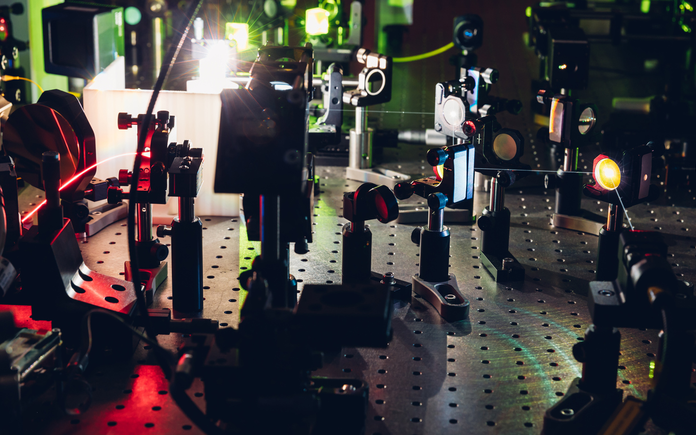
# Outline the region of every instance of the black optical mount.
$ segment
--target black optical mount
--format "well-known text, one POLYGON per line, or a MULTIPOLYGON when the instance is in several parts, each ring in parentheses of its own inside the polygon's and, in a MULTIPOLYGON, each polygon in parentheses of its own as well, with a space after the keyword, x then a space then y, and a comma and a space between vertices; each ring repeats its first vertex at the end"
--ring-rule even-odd
POLYGON ((169 158, 171 162, 168 167, 169 179, 169 196, 178 198, 178 217, 173 220, 171 226, 158 226, 157 231, 157 237, 170 236, 172 249, 172 288, 173 310, 182 313, 191 313, 200 312, 203 307, 203 252, 202 248, 203 228, 202 222, 195 214, 194 201, 199 192, 202 181, 202 176, 201 172, 203 159, 203 148, 191 148, 188 140, 183 143, 178 145, 174 143, 169 145, 169 158))
POLYGON ((408 299, 411 295, 411 283, 396 279, 391 271, 383 274, 371 271, 372 247, 372 234, 365 221, 375 219, 382 223, 387 223, 397 219, 399 211, 398 204, 393 192, 386 186, 382 185, 378 186, 372 183, 364 183, 356 191, 344 193, 343 202, 344 216, 349 222, 344 225, 342 232, 343 239, 342 284, 363 284, 367 283, 382 284, 388 286, 393 299, 408 299))
POLYGON ((482 232, 480 261, 496 282, 524 281, 525 272, 524 268, 509 251, 510 215, 510 211, 504 205, 505 188, 510 181, 504 172, 499 172, 491 180, 490 204, 484 208, 482 215, 478 218, 477 223, 482 232))
MULTIPOLYGON (((122 130, 137 126, 137 135, 148 135, 144 146, 150 151, 142 156, 141 167, 135 191, 124 193, 120 187, 111 186, 108 190, 108 202, 114 205, 126 198, 137 203, 136 221, 137 225, 136 242, 140 267, 140 280, 146 287, 147 302, 151 304, 154 293, 167 276, 167 266, 165 260, 169 254, 169 248, 153 236, 152 204, 165 204, 167 200, 167 165, 169 133, 174 126, 175 120, 174 116, 170 116, 168 111, 159 111, 149 126, 141 129, 143 115, 135 117, 123 112, 118 114, 118 128, 122 130)), ((119 171, 119 185, 130 185, 133 173, 124 169, 119 171)), ((125 261, 125 279, 130 279, 132 272, 130 262, 125 261)))
POLYGON ((486 270, 497 282, 524 281, 525 269, 509 251, 510 221, 510 211, 504 206, 505 188, 529 174, 529 165, 522 164, 519 160, 524 150, 524 140, 521 134, 516 130, 501 128, 494 116, 487 116, 474 121, 476 129, 476 140, 478 147, 476 157, 476 171, 484 175, 491 176, 490 205, 485 207, 477 223, 482 232, 480 261, 486 270))
POLYGON ((552 218, 552 224, 557 227, 594 234, 598 234, 603 224, 603 217, 582 209, 581 204, 583 183, 582 174, 578 168, 579 151, 597 141, 600 131, 597 127, 597 107, 592 104, 582 103, 566 94, 556 94, 542 89, 537 95, 537 103, 550 107, 550 115, 548 133, 548 139, 552 147, 564 150, 563 166, 558 170, 556 177, 556 194, 555 211, 552 218))
MULTIPOLYGON (((444 225, 444 210, 448 203, 448 196, 436 189, 445 182, 434 184, 432 179, 423 179, 408 183, 401 183, 394 187, 397 198, 406 199, 414 193, 426 198, 429 210, 427 227, 414 229, 411 236, 411 240, 420 246, 420 257, 419 273, 412 277, 413 290, 414 294, 427 300, 446 321, 453 321, 467 319, 469 311, 469 302, 459 289, 454 274, 449 273, 450 230, 444 225)), ((457 147, 449 147, 445 153, 455 154, 454 148, 471 147, 467 145, 461 145, 457 147)))

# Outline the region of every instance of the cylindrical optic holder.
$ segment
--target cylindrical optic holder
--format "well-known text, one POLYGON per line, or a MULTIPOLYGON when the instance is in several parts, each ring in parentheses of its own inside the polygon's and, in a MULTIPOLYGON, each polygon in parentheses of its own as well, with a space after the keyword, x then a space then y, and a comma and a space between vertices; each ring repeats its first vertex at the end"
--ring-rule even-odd
POLYGON ((169 195, 179 198, 179 217, 173 220, 171 228, 160 226, 157 233, 160 238, 166 235, 171 236, 172 256, 172 297, 174 310, 183 313, 201 312, 203 305, 203 271, 202 234, 203 224, 195 215, 194 201, 200 188, 201 178, 202 149, 189 149, 185 145, 173 160, 169 168, 169 195))
POLYGON ((435 193, 428 197, 429 214, 428 219, 428 228, 417 229, 413 231, 412 240, 416 243, 420 243, 420 265, 419 274, 420 278, 426 281, 435 282, 447 281, 449 277, 449 264, 450 232, 448 228, 444 226, 444 208, 448 199, 442 193, 435 193))
POLYGON ((596 269, 596 281, 612 281, 616 278, 619 265, 618 251, 619 239, 622 226, 622 215, 618 205, 610 204, 608 210, 608 215, 607 224, 601 228, 599 234, 598 251, 596 269))
POLYGON ((372 167, 372 137, 373 131, 368 126, 367 119, 367 107, 359 106, 355 108, 356 118, 356 123, 355 128, 350 130, 349 139, 349 167, 353 169, 364 169, 372 167))
POLYGON ((342 270, 342 280, 343 284, 350 284, 365 283, 371 280, 371 271, 372 234, 362 221, 360 222, 349 222, 345 224, 342 231, 343 239, 342 270))
POLYGON ((610 327, 599 327, 591 324, 585 332, 585 340, 575 345, 573 349, 573 354, 578 361, 583 363, 582 379, 579 384, 580 388, 589 392, 597 394, 606 394, 613 393, 616 389, 617 369, 619 362, 621 336, 618 329, 610 327))
POLYGON ((576 172, 577 170, 576 164, 577 150, 572 148, 566 148, 565 151, 563 169, 557 173, 557 185, 556 194, 555 213, 572 216, 580 215, 583 182, 582 184, 582 174, 576 172))
POLYGON ((490 203, 488 207, 484 208, 481 218, 479 218, 479 226, 482 230, 481 243, 481 250, 483 253, 500 257, 508 255, 510 226, 510 211, 504 207, 504 187, 494 176, 491 180, 491 186, 490 203))
POLYGON ((179 198, 180 204, 179 209, 179 218, 173 220, 171 228, 172 262, 172 289, 173 309, 179 312, 197 312, 203 309, 203 294, 202 290, 203 274, 203 264, 202 235, 203 225, 200 219, 194 216, 186 216, 182 209, 181 202, 190 201, 193 206, 193 198, 179 198))

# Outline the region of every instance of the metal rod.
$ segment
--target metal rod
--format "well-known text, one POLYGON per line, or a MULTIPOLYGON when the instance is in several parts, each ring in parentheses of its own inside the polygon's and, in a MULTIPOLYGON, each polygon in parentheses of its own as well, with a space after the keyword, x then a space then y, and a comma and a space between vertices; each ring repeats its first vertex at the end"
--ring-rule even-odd
MULTIPOLYGON (((250 76, 233 76, 226 79, 232 82, 244 86, 246 86, 250 79, 250 76)), ((358 79, 348 79, 344 78, 342 81, 343 88, 349 88, 358 87, 358 79)), ((321 87, 322 83, 322 78, 313 78, 312 83, 313 87, 321 87)))
POLYGON ((501 211, 504 207, 504 198, 505 192, 504 187, 499 182, 497 177, 491 177, 491 186, 490 201, 489 208, 491 212, 496 212, 501 211))
POLYGON ((193 222, 195 219, 194 197, 179 197, 179 222, 193 222))
POLYGON ((350 232, 352 233, 356 233, 357 231, 364 232, 365 230, 365 222, 363 221, 358 221, 354 222, 350 222, 350 232))
POLYGON ((261 195, 260 200, 261 216, 260 220, 261 248, 261 257, 265 260, 274 261, 281 258, 280 245, 280 222, 279 218, 280 210, 280 197, 277 195, 261 195))
POLYGON ((359 106, 355 108, 356 120, 355 129, 356 133, 360 134, 364 133, 367 129, 367 108, 359 106))
POLYGON ((46 209, 52 209, 60 207, 60 196, 59 192, 60 184, 60 154, 54 151, 47 151, 42 154, 42 175, 44 188, 46 199, 46 209))
POLYGON ((138 211, 136 216, 137 230, 137 241, 142 242, 149 242, 153 239, 152 234, 152 205, 148 203, 137 203, 138 211))
POLYGON ((623 216, 620 209, 618 205, 610 204, 608 208, 607 222, 606 227, 607 231, 618 231, 622 228, 623 216))
POLYGON ((442 232, 444 228, 444 208, 440 209, 430 209, 428 217, 428 230, 438 232, 442 232))
POLYGON ((372 154, 371 145, 371 133, 368 128, 367 107, 355 107, 356 119, 355 128, 350 130, 349 141, 349 167, 353 169, 365 169, 371 167, 372 154))
POLYGON ((563 165, 563 171, 576 171, 577 169, 576 162, 577 164, 577 158, 576 156, 577 152, 577 148, 565 148, 564 158, 563 165))

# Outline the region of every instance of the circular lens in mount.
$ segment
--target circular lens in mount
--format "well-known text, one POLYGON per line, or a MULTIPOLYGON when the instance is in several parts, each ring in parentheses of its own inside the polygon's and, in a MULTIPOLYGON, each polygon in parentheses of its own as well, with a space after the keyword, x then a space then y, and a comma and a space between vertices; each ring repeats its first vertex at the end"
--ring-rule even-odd
POLYGON ((594 126, 596 122, 596 116, 594 110, 590 107, 586 107, 581 113, 578 122, 578 129, 580 133, 584 135, 588 133, 594 126))
POLYGON ((443 116, 445 121, 450 125, 454 126, 458 126, 462 124, 464 120, 464 114, 465 114, 463 105, 461 101, 457 99, 453 98, 447 98, 443 105, 443 116))
POLYGON ((605 158, 596 163, 593 175, 595 180, 599 186, 606 190, 614 190, 619 187, 621 179, 621 172, 617 163, 609 158, 605 158))
POLYGON ((493 152, 499 159, 507 161, 512 160, 517 154, 518 148, 518 144, 516 140, 510 135, 505 133, 501 133, 494 139, 493 148, 493 152))

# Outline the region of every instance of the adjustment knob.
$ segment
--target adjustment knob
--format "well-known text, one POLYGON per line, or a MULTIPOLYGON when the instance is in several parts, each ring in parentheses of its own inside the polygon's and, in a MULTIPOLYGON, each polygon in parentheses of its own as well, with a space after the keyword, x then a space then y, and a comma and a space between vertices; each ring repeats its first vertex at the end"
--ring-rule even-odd
POLYGON ((477 219, 477 221, 478 227, 483 231, 487 231, 492 229, 494 225, 492 217, 485 215, 481 216, 477 219))
POLYGON ((497 82, 499 78, 499 73, 496 69, 490 68, 488 68, 482 72, 481 76, 487 84, 493 84, 497 82))
POLYGON ((121 203, 126 196, 123 192, 120 187, 109 186, 107 192, 107 202, 110 204, 116 204, 121 203))
POLYGON ((494 107, 489 104, 483 104, 478 110, 479 115, 482 117, 488 116, 489 115, 493 115, 495 112, 494 107))
POLYGON ((161 121, 159 122, 165 123, 168 121, 169 117, 169 112, 165 110, 161 110, 163 111, 158 111, 156 117, 157 121, 161 121))
POLYGON ((118 129, 122 130, 129 129, 132 125, 134 121, 134 120, 130 114, 123 112, 119 112, 118 115, 117 124, 118 122, 118 129))
POLYGON ((156 242, 158 243, 154 243, 150 249, 150 256, 160 262, 165 260, 169 254, 169 250, 167 246, 163 244, 156 242))
POLYGON ((546 100, 552 98, 553 96, 549 91, 542 89, 538 91, 536 98, 538 103, 542 105, 546 104, 546 100))
POLYGON ((427 202, 429 209, 434 210, 440 210, 446 207, 448 201, 448 197, 444 194, 440 192, 430 194, 427 198, 427 202))
POLYGON ((419 245, 420 243, 422 228, 416 228, 412 231, 411 236, 411 241, 415 244, 419 245))
POLYGON ((157 237, 161 237, 170 236, 172 233, 172 228, 168 226, 164 225, 160 225, 162 226, 158 226, 156 231, 157 237))
POLYGON ((120 171, 119 169, 119 174, 118 179, 119 185, 129 185, 131 181, 132 177, 132 173, 129 171, 125 169, 121 169, 120 171))
POLYGON ((404 183, 399 183, 395 185, 394 189, 394 193, 397 198, 402 200, 410 198, 414 192, 414 186, 410 183, 406 182, 404 183))
POLYGON ((446 152, 445 148, 438 148, 434 149, 430 149, 427 153, 426 157, 428 162, 432 166, 438 166, 444 164, 448 157, 448 153, 446 152))
POLYGON ((110 186, 119 187, 120 185, 119 181, 117 177, 110 177, 106 179, 107 185, 110 186))
POLYGON ((474 90, 476 86, 476 82, 474 78, 470 76, 467 76, 466 78, 462 80, 462 87, 467 91, 472 91, 474 90))

